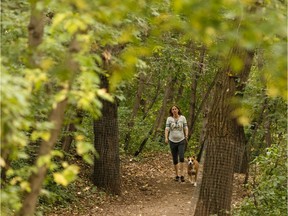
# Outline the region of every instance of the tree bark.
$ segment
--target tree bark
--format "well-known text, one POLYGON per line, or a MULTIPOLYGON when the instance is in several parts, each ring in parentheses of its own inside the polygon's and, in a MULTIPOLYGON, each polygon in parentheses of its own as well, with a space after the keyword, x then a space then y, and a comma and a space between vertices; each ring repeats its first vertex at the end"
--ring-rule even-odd
MULTIPOLYGON (((18 215, 23 216, 30 216, 34 215, 38 197, 40 193, 42 186, 44 180, 47 173, 48 168, 48 164, 38 165, 37 162, 42 158, 46 156, 50 156, 51 152, 54 147, 58 137, 61 131, 61 127, 64 119, 64 115, 68 100, 67 94, 64 99, 56 103, 56 108, 52 109, 51 113, 49 117, 49 121, 55 126, 50 131, 50 137, 48 141, 42 141, 40 146, 39 153, 35 165, 36 169, 29 178, 30 192, 25 193, 21 209, 18 213, 18 215)), ((67 60, 62 64, 70 71, 67 88, 68 93, 70 90, 71 84, 78 69, 78 63, 74 62, 72 56, 72 52, 79 52, 80 47, 78 42, 75 35, 70 44, 69 49, 67 60)), ((33 15, 33 9, 32 12, 33 15)))
MULTIPOLYGON (((204 118, 203 122, 201 135, 200 140, 200 149, 197 155, 197 159, 200 163, 207 141, 206 139, 207 133, 207 126, 208 120, 207 116, 212 105, 207 105, 207 101, 208 99, 213 97, 212 95, 211 97, 211 92, 217 80, 220 73, 218 70, 212 82, 209 86, 209 87, 204 96, 196 112, 195 119, 194 117, 194 122, 196 122, 201 112, 204 112, 204 118), (207 110, 202 111, 205 105, 206 109, 207 110)), ((211 99, 210 102, 211 104, 211 99)))
MULTIPOLYGON (((113 103, 106 100, 101 100, 103 105, 102 110, 102 116, 99 120, 94 120, 93 124, 94 126, 94 145, 99 157, 95 157, 94 162, 94 166, 93 181, 96 186, 108 191, 114 194, 121 195, 121 184, 120 167, 119 144, 119 138, 118 117, 117 106, 116 102, 113 103)), ((109 82, 107 76, 101 75, 101 88, 109 89, 109 82)), ((109 72, 109 59, 106 53, 103 58, 105 63, 104 65, 104 69, 109 72)), ((110 55, 108 51, 105 52, 110 55)))
POLYGON ((234 108, 230 103, 236 92, 237 85, 246 82, 250 71, 254 54, 235 47, 231 51, 228 57, 227 65, 223 67, 219 76, 215 89, 215 94, 213 99, 211 112, 208 114, 207 135, 207 150, 205 160, 202 183, 200 194, 196 207, 195 216, 207 216, 212 214, 216 214, 219 216, 226 215, 230 215, 233 177, 236 155, 236 148, 243 145, 242 140, 239 134, 237 119, 233 118, 231 114, 234 108), (232 71, 230 62, 233 57, 237 57, 243 61, 243 68, 238 72, 232 71))
MULTIPOLYGON (((36 165, 37 168, 35 172, 33 172, 29 179, 29 182, 31 190, 32 191, 24 195, 24 200, 21 208, 19 214, 21 216, 30 216, 34 215, 35 210, 38 197, 40 193, 41 188, 48 169, 47 164, 40 166, 40 167, 36 165)), ((47 142, 43 141, 41 144, 38 159, 44 156, 49 156, 54 146, 59 134, 61 130, 61 126, 64 118, 64 113, 67 103, 67 98, 59 103, 58 102, 56 108, 52 112, 50 116, 49 121, 54 123, 54 127, 49 134, 51 134, 50 138, 47 142)))
MULTIPOLYGON (((28 63, 30 68, 35 68, 37 65, 34 59, 33 58, 32 54, 35 53, 36 48, 41 44, 43 36, 44 30, 44 26, 43 11, 40 11, 36 9, 36 4, 31 4, 31 11, 30 20, 28 26, 27 25, 29 37, 28 38, 28 44, 30 51, 29 61, 28 63)), ((6 148, 2 148, 1 151, 1 156, 5 162, 6 166, 2 168, 1 173, 1 178, 4 182, 6 179, 6 173, 10 166, 10 160, 9 158, 10 150, 6 148)))
MULTIPOLYGON (((202 157, 205 149, 207 145, 207 137, 206 139, 207 132, 208 116, 209 110, 211 106, 209 103, 205 103, 205 110, 203 112, 202 127, 200 136, 199 141, 200 145, 200 149, 197 155, 197 161, 200 162, 201 162, 202 157)), ((210 102, 211 104, 211 99, 210 102)))
POLYGON ((79 123, 81 124, 83 117, 83 113, 82 115, 81 111, 77 110, 76 113, 77 111, 76 117, 77 123, 75 122, 69 123, 65 132, 69 134, 65 136, 62 139, 62 150, 66 152, 69 152, 70 148, 74 138, 74 134, 77 130, 75 124, 79 123))
MULTIPOLYGON (((102 100, 103 107, 102 116, 99 120, 94 120, 94 145, 99 157, 94 159, 94 172, 93 181, 95 185, 108 191, 114 194, 120 195, 121 191, 120 186, 121 186, 120 171, 119 143, 118 136, 118 124, 117 107, 116 103, 112 103, 107 101, 102 100)), ((106 77, 102 77, 102 82, 108 82, 106 77)))
POLYGON ((265 135, 265 139, 266 145, 267 147, 271 147, 272 143, 271 127, 271 119, 269 118, 267 118, 264 124, 265 135))
MULTIPOLYGON (((31 12, 30 21, 27 27, 29 35, 28 40, 28 45, 30 50, 29 63, 31 68, 37 67, 37 64, 32 54, 36 54, 36 48, 41 44, 43 36, 44 31, 44 27, 43 12, 36 9, 36 3, 31 3, 31 12)), ((38 170, 30 176, 29 180, 31 192, 24 194, 24 198, 21 209, 18 213, 19 215, 28 216, 33 215, 35 210, 37 201, 46 172, 47 168, 43 167, 38 167, 38 170)), ((47 146, 52 145, 56 134, 52 135, 53 131, 51 131, 51 136, 48 142, 47 146)), ((41 147, 44 149, 39 151, 47 155, 44 148, 45 146, 47 151, 46 142, 42 142, 41 147)), ((50 119, 55 121, 55 118, 57 106, 52 112, 50 119)), ((55 131, 53 132, 57 133, 57 128, 58 124, 56 119, 55 131)), ((59 103, 57 107, 61 107, 59 103)), ((40 153, 39 156, 40 158, 40 153)))

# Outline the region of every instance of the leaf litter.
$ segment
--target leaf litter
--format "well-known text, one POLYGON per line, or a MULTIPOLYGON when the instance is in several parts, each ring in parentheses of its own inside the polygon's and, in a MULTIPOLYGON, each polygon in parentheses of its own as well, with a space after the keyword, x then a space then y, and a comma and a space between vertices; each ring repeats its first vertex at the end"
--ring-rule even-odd
MULTIPOLYGON (((78 164, 81 168, 80 176, 71 189, 71 193, 76 194, 77 199, 72 200, 70 204, 55 206, 44 214, 50 216, 66 216, 70 215, 93 216, 93 215, 102 216, 171 216, 176 214, 185 216, 192 215, 197 202, 198 196, 196 189, 189 181, 182 183, 174 181, 174 173, 171 155, 168 153, 158 152, 160 153, 149 153, 143 154, 139 157, 135 158, 132 156, 121 156, 121 175, 122 173, 121 186, 122 194, 119 196, 112 195, 101 190, 94 186, 90 178, 93 171, 93 166, 88 165, 78 160, 78 164)), ((242 184, 245 176, 240 174, 235 174, 234 177, 232 203, 232 207, 237 206, 246 194, 242 184)))

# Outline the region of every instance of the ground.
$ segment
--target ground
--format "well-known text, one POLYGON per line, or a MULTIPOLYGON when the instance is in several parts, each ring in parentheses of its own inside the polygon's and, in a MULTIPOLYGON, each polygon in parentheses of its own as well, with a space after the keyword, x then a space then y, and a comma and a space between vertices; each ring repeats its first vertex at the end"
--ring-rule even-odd
MULTIPOLYGON (((53 216, 60 215, 103 216, 164 216, 181 215, 185 216, 192 215, 199 195, 200 184, 202 177, 202 165, 200 162, 200 173, 199 182, 196 187, 186 180, 184 183, 174 182, 174 172, 171 157, 169 153, 156 153, 143 155, 139 158, 130 157, 126 156, 121 159, 122 181, 122 196, 112 196, 98 190, 87 177, 87 173, 92 171, 90 166, 82 167, 82 174, 81 181, 75 186, 71 192, 76 194, 80 198, 72 202, 64 207, 56 206, 45 215, 53 216)), ((240 183, 243 181, 243 176, 237 175, 234 183, 233 200, 232 205, 234 206, 245 196, 243 188, 240 183)))

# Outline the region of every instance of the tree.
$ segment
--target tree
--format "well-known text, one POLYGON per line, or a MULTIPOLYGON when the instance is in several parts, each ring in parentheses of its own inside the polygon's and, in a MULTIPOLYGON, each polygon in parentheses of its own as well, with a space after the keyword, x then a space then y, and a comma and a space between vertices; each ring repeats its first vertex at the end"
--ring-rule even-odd
POLYGON ((236 155, 238 146, 240 147, 244 147, 243 139, 239 135, 243 134, 239 130, 237 119, 232 114, 235 108, 231 103, 232 98, 234 97, 237 89, 237 85, 245 83, 248 78, 252 64, 254 53, 242 49, 238 47, 231 50, 229 57, 227 60, 228 64, 223 67, 216 85, 211 111, 208 115, 207 132, 207 149, 202 182, 199 199, 196 208, 195 215, 208 215, 212 214, 223 215, 228 215, 230 214, 232 191, 232 185, 236 155), (233 70, 233 66, 231 62, 232 58, 237 58, 243 60, 243 67, 238 71, 233 70))
MULTIPOLYGON (((72 107, 78 110, 87 111, 95 118, 99 117, 101 104, 98 98, 111 99, 106 92, 99 89, 99 75, 103 72, 95 63, 100 57, 91 51, 95 46, 96 41, 102 44, 113 43, 117 40, 124 44, 135 39, 135 31, 129 28, 130 24, 122 25, 123 29, 119 29, 119 20, 126 17, 131 5, 125 1, 125 6, 118 10, 119 5, 111 3, 110 8, 105 2, 97 2, 83 1, 81 5, 79 2, 37 1, 27 2, 22 0, 2 2, 6 12, 3 18, 3 34, 5 50, 1 63, 5 68, 3 83, 6 87, 0 90, 8 101, 1 101, 1 108, 6 107, 3 111, 9 115, 1 125, 1 167, 5 167, 7 171, 1 180, 2 191, 6 198, 0 201, 5 206, 3 212, 18 211, 20 215, 33 215, 41 190, 45 185, 46 173, 51 172, 49 177, 54 177, 55 183, 66 186, 75 179, 78 172, 78 167, 62 160, 55 160, 55 157, 63 158, 63 152, 54 149, 62 131, 62 127, 67 109, 72 107), (28 143, 37 143, 32 147, 39 147, 39 153, 28 155, 32 148, 28 143), (106 7, 105 13, 98 9, 102 6, 106 7), (15 92, 19 93, 9 96, 8 91, 15 92), (106 9, 113 12, 107 14, 106 9), (10 181, 15 178, 17 183, 10 181), (19 20, 14 23, 10 20, 19 20), (15 74, 15 82, 12 80, 15 74), (30 17, 30 23, 27 28, 30 17)), ((93 150, 93 145, 86 142, 79 130, 75 137, 77 153, 85 159, 93 150)), ((131 76, 135 62, 134 60, 129 67, 124 63, 125 70, 118 73, 116 77, 111 76, 110 85, 115 87, 124 76, 131 76)), ((137 60, 135 53, 126 55, 124 62, 133 55, 133 59, 137 60)), ((136 11, 142 11, 143 7, 139 7, 136 11)))
MULTIPOLYGON (((31 175, 29 179, 29 183, 30 187, 29 191, 25 194, 21 210, 20 209, 19 214, 24 216, 29 215, 33 215, 35 210, 38 197, 48 169, 49 165, 45 159, 49 161, 51 156, 51 154, 60 133, 68 100, 67 95, 65 97, 58 102, 56 104, 55 108, 51 112, 49 119, 53 127, 50 131, 50 136, 48 140, 43 140, 39 149, 39 154, 35 165, 36 169, 31 175)), ((61 90, 69 92, 71 88, 72 81, 78 69, 77 63, 73 61, 71 53, 70 54, 71 58, 64 63, 66 67, 70 69, 71 74, 70 79, 67 80, 68 85, 61 90)), ((79 52, 80 50, 79 42, 76 39, 76 34, 73 41, 72 39, 69 49, 72 52, 79 52)), ((38 35, 33 34, 38 40, 38 35)))
POLYGON ((142 96, 142 95, 144 88, 145 75, 142 73, 140 73, 139 76, 139 82, 136 95, 134 104, 131 116, 128 119, 128 130, 126 135, 125 136, 124 142, 125 142, 124 146, 124 150, 128 151, 126 150, 128 149, 131 137, 131 131, 134 125, 135 119, 135 118, 137 115, 138 111, 140 107, 142 96))
POLYGON ((165 90, 164 96, 162 101, 162 105, 158 111, 157 117, 154 119, 156 119, 153 124, 153 125, 141 143, 138 149, 134 154, 134 156, 138 156, 140 154, 144 147, 150 136, 153 135, 155 136, 157 133, 162 132, 161 127, 163 125, 165 114, 165 107, 167 106, 167 102, 170 98, 171 100, 172 95, 171 93, 175 83, 177 79, 171 76, 170 78, 169 76, 166 86, 167 86, 165 90))
POLYGON ((81 111, 77 110, 75 115, 71 115, 73 116, 73 120, 69 119, 69 123, 65 130, 63 137, 61 139, 62 147, 63 151, 68 152, 69 152, 71 145, 75 135, 75 133, 77 130, 76 125, 81 123, 83 119, 83 114, 81 111))
MULTIPOLYGON (((95 185, 108 191, 114 194, 121 194, 121 185, 120 166, 119 147, 118 116, 117 105, 115 101, 113 102, 111 101, 103 100, 102 115, 98 120, 94 120, 93 124, 94 132, 94 142, 95 148, 98 154, 94 161, 93 181, 95 185)), ((103 54, 104 69, 109 73, 109 63, 111 54, 106 50, 103 54)), ((101 79, 101 87, 104 89, 109 90, 109 82, 106 76, 102 74, 101 79)))
MULTIPOLYGON (((200 77, 203 72, 204 63, 205 51, 205 47, 201 47, 200 61, 195 63, 197 66, 193 67, 195 68, 195 70, 192 75, 193 78, 191 86, 191 95, 190 100, 189 115, 187 120, 188 124, 189 131, 188 140, 189 140, 193 132, 196 120, 198 120, 194 117, 196 117, 196 94, 198 81, 199 75, 200 77)), ((192 49, 196 49, 192 46, 191 45, 192 49)), ((197 114, 202 110, 200 109, 197 114)), ((196 53, 195 50, 194 53, 196 53)))
MULTIPOLYGON (((188 40, 206 47, 204 76, 197 77, 197 89, 207 89, 207 94, 203 96, 200 91, 193 95, 191 116, 195 116, 193 123, 195 134, 191 143, 197 146, 198 127, 202 120, 201 114, 207 97, 215 83, 209 81, 215 76, 217 90, 213 98, 221 101, 234 95, 220 90, 217 75, 214 73, 218 68, 214 67, 215 60, 228 52, 236 44, 233 43, 236 40, 239 46, 247 50, 263 50, 263 69, 259 70, 253 67, 253 76, 249 78, 250 92, 236 99, 238 102, 229 103, 231 110, 222 104, 216 104, 216 100, 213 100, 213 106, 227 109, 229 112, 237 106, 232 119, 214 109, 211 111, 222 116, 229 124, 226 129, 234 132, 228 139, 243 143, 244 135, 251 133, 252 140, 256 140, 247 147, 249 158, 246 158, 246 164, 266 151, 266 148, 284 138, 286 123, 282 115, 287 111, 282 99, 287 100, 287 9, 284 1, 260 1, 261 0, 239 2, 236 1, 162 1, 162 0, 142 1, 136 8, 132 0, 124 0, 116 4, 115 1, 26 1, 26 0, 4 1, 0 4, 5 12, 2 14, 1 27, 1 211, 8 214, 20 210, 23 197, 30 206, 30 215, 41 188, 46 188, 46 172, 55 183, 66 186, 70 181, 75 180, 78 169, 76 166, 70 166, 63 156, 58 137, 63 137, 63 127, 71 115, 69 115, 71 109, 89 113, 96 121, 104 105, 117 118, 115 104, 103 104, 105 99, 111 102, 110 91, 101 90, 99 74, 104 75, 105 73, 101 67, 101 55, 94 51, 108 46, 126 46, 120 55, 113 55, 113 65, 109 77, 101 77, 102 83, 109 82, 109 88, 113 90, 117 89, 118 84, 124 79, 131 80, 136 92, 138 86, 133 83, 132 77, 136 67, 146 64, 150 67, 147 71, 147 82, 140 99, 143 106, 144 117, 139 114, 134 116, 135 123, 133 128, 127 127, 127 119, 119 119, 125 126, 119 129, 131 130, 131 143, 136 143, 134 139, 143 138, 142 130, 150 134, 144 140, 154 132, 153 126, 161 130, 163 123, 163 111, 169 107, 161 107, 165 92, 160 81, 168 80, 168 76, 177 74, 176 97, 170 98, 179 102, 182 110, 189 110, 189 105, 191 93, 191 66, 197 61, 198 56, 191 57, 185 50, 188 40), (249 128, 250 120, 256 119, 260 123, 254 135, 249 128), (255 78, 255 74, 261 74, 266 86, 259 95, 259 80, 255 78), (265 109, 261 109, 264 102, 254 95, 267 97, 265 109), (166 66, 172 62, 177 63, 165 71, 166 66), (154 122, 161 108, 159 122, 154 122), (249 107, 242 107, 243 103, 247 103, 249 107), (258 119, 263 116, 262 124, 258 119), (151 54, 160 54, 155 58, 151 54), (139 56, 146 56, 139 61, 139 56), (27 195, 31 192, 33 199, 27 195), (211 83, 211 89, 206 83, 211 83), (242 125, 237 124, 237 119, 242 125)), ((94 150, 92 141, 89 143, 84 131, 92 131, 86 128, 73 133, 65 143, 69 144, 73 137, 76 145, 76 150, 85 159, 94 150)), ((122 117, 127 114, 135 97, 128 88, 125 95, 112 95, 127 100, 119 105, 119 115, 122 117)), ((220 142, 216 129, 211 126, 211 114, 208 119, 208 144, 217 152, 212 144, 213 135, 220 142)), ((232 56, 231 65, 237 71, 242 67, 242 57, 232 56)), ((237 158, 230 152, 231 168, 232 162, 238 168, 242 157, 237 158)), ((231 84, 240 84, 236 73, 228 74, 231 84)), ((222 166, 216 160, 212 167, 220 171, 222 166)), ((110 139, 104 135, 96 139, 108 142, 110 139)), ((220 70, 221 83, 223 80, 225 67, 220 70)), ((235 87, 237 94, 242 91, 242 86, 235 87)), ((243 146, 239 145, 239 157, 242 153, 243 146)), ((117 149, 113 149, 113 155, 117 155, 117 149)), ((117 125, 112 126, 117 133, 117 125)), ((115 136, 114 145, 118 145, 115 136)), ((229 170, 229 181, 232 173, 229 170)), ((139 103, 135 103, 135 111, 139 103)), ((107 187, 112 187, 111 181, 107 187)), ((229 192, 225 198, 229 199, 229 192)), ((221 143, 216 146, 223 147, 221 143)), ((165 106, 169 106, 168 100, 165 106)))

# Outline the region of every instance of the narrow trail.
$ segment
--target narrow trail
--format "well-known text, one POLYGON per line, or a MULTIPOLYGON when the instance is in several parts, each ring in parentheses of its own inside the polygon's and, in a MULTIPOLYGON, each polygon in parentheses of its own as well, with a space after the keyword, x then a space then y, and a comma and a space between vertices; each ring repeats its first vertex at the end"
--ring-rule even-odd
MULTIPOLYGON (((203 163, 201 160, 197 187, 193 186, 187 179, 187 175, 185 170, 186 183, 174 182, 174 172, 170 153, 164 153, 144 154, 137 158, 125 156, 121 158, 122 188, 122 196, 112 196, 96 188, 88 177, 92 173, 93 167, 82 164, 80 177, 68 191, 78 198, 68 204, 62 206, 54 206, 49 212, 45 212, 44 216, 69 216, 73 215, 86 216, 170 216, 178 215, 187 216, 193 216, 199 196, 203 172, 203 163)), ((232 207, 238 205, 243 198, 247 195, 246 191, 242 184, 245 177, 245 174, 235 174, 234 177, 232 203, 232 207)))
POLYGON ((142 196, 130 203, 115 202, 114 205, 107 207, 104 206, 102 212, 98 215, 109 215, 122 216, 126 215, 137 216, 168 216, 181 215, 185 216, 192 215, 198 199, 197 188, 200 186, 195 187, 189 182, 182 183, 176 182, 175 183, 171 176, 170 178, 165 178, 164 176, 158 180, 154 181, 150 180, 146 189, 142 189, 144 196, 142 196))
POLYGON ((158 153, 156 154, 144 156, 140 159, 134 158, 126 158, 121 159, 122 181, 122 196, 104 197, 102 202, 96 202, 99 198, 99 194, 91 194, 88 196, 83 195, 83 200, 79 203, 72 203, 68 208, 55 210, 53 213, 47 214, 51 216, 63 215, 116 216, 171 216, 177 215, 192 216, 198 199, 200 184, 202 177, 202 165, 200 162, 200 171, 198 179, 198 185, 195 187, 187 180, 186 167, 185 163, 185 177, 186 181, 182 183, 174 181, 174 172, 170 153, 158 153))
MULTIPOLYGON (((135 182, 141 182, 138 188, 140 192, 133 200, 129 199, 125 200, 125 196, 114 202, 97 208, 97 215, 126 216, 126 215, 137 216, 167 216, 182 215, 184 216, 193 215, 194 210, 198 199, 200 183, 202 179, 202 164, 200 164, 200 171, 198 181, 198 185, 195 187, 187 180, 186 167, 185 163, 185 175, 186 181, 182 183, 174 181, 174 173, 170 154, 163 155, 153 156, 149 159, 147 158, 146 162, 137 163, 140 169, 146 170, 143 176, 133 176, 135 182)), ((131 161, 126 170, 129 174, 129 166, 133 167, 133 161, 131 161)), ((127 190, 126 193, 130 193, 127 190)), ((94 215, 93 213, 88 215, 94 215)))

